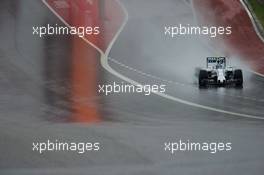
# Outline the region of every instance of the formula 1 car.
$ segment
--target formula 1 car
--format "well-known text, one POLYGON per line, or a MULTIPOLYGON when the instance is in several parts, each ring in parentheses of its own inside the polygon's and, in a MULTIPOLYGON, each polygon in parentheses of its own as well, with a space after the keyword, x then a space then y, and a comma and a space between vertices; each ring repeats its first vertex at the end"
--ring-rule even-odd
POLYGON ((207 57, 207 63, 206 68, 198 70, 198 74, 199 86, 201 88, 207 87, 209 85, 222 86, 231 85, 235 85, 235 87, 243 88, 243 74, 241 69, 236 69, 232 67, 226 67, 226 58, 224 57, 207 57))

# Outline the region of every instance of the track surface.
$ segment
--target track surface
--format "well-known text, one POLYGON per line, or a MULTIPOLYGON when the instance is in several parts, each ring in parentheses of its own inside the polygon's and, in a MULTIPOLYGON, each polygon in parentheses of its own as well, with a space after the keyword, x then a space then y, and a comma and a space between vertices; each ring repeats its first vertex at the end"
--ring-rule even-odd
MULTIPOLYGON (((43 40, 32 36, 32 26, 48 23, 61 23, 58 19, 48 10, 42 2, 33 0, 17 1, 2 0, 0 8, 0 37, 0 59, 1 63, 0 76, 0 101, 1 105, 0 126, 0 174, 107 174, 156 174, 262 174, 263 170, 264 154, 262 150, 264 145, 263 136, 263 120, 257 120, 211 111, 172 101, 156 95, 146 96, 135 94, 114 95, 107 97, 98 96, 93 99, 85 99, 91 103, 99 100, 104 122, 96 124, 86 124, 65 122, 72 112, 68 95, 70 90, 69 81, 69 68, 66 63, 70 61, 70 38, 62 36, 53 40, 43 40), (88 153, 84 155, 63 152, 40 155, 31 151, 31 143, 37 140, 58 139, 80 141, 100 141, 103 149, 97 153, 88 153), (163 144, 167 141, 178 141, 179 139, 197 141, 229 141, 233 143, 233 148, 231 152, 214 154, 199 152, 190 153, 178 152, 175 156, 163 151, 163 144)), ((234 89, 214 88, 200 91, 193 83, 193 69, 197 66, 203 66, 204 57, 215 54, 197 38, 190 37, 173 39, 163 37, 163 26, 169 24, 194 24, 192 9, 183 1, 165 0, 161 1, 155 0, 134 1, 122 0, 129 16, 127 24, 115 43, 111 51, 109 63, 112 68, 123 75, 143 84, 167 84, 167 94, 190 102, 228 111, 255 116, 264 117, 264 96, 262 92, 264 81, 261 77, 245 72, 245 86, 243 90, 234 89), (135 69, 144 72, 144 75, 138 73, 135 69), (152 78, 146 74, 154 76, 160 78, 152 78)), ((99 71, 106 83, 119 82, 123 81, 99 67, 99 71)), ((239 66, 244 65, 235 59, 234 63, 239 66)))

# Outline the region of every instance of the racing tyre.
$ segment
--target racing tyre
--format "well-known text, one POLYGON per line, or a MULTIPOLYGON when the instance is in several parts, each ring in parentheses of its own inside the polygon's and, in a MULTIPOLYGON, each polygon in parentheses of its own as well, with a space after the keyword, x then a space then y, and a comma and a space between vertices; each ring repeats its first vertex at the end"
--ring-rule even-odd
POLYGON ((208 74, 206 70, 200 70, 199 75, 199 87, 202 88, 207 86, 207 84, 208 74))
POLYGON ((241 87, 239 88, 243 87, 243 75, 242 70, 238 69, 234 71, 234 78, 236 87, 241 87))

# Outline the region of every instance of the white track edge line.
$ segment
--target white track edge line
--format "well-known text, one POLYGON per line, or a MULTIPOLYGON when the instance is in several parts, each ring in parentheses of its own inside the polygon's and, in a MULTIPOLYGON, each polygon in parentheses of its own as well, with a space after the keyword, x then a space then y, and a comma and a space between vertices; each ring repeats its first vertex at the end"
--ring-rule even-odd
MULTIPOLYGON (((252 15, 247 6, 244 2, 243 0, 240 0, 240 2, 244 8, 248 15, 255 31, 261 41, 264 43, 264 39, 262 35, 261 35, 259 30, 255 23, 254 17, 252 15)), ((259 76, 264 77, 264 74, 259 73, 255 71, 249 70, 251 72, 259 76)))

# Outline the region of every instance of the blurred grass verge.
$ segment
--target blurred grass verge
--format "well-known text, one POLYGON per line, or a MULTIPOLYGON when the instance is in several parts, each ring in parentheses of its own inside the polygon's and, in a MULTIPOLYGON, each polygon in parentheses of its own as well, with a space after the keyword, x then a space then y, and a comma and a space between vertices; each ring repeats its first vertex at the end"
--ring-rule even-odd
POLYGON ((263 27, 264 29, 264 0, 248 0, 249 4, 251 5, 252 9, 254 12, 259 21, 263 27))

